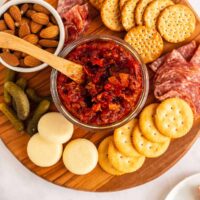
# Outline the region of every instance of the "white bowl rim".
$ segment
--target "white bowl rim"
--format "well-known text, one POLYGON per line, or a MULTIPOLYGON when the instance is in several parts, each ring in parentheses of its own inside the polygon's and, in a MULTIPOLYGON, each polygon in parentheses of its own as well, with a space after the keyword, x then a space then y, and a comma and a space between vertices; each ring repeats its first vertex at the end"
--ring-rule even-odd
MULTIPOLYGON (((60 16, 54 8, 48 3, 42 0, 11 0, 7 2, 0 7, 0 17, 10 6, 15 5, 26 3, 36 3, 41 5, 48 9, 55 18, 58 24, 60 31, 60 37, 58 45, 56 50, 54 54, 57 55, 60 53, 63 48, 65 41, 65 36, 67 36, 67 33, 66 35, 65 30, 64 25, 60 16)), ((12 66, 8 64, 2 59, 0 57, 0 62, 5 66, 10 69, 15 71, 20 72, 26 73, 39 71, 49 66, 47 63, 44 63, 38 66, 29 68, 15 67, 12 66)))

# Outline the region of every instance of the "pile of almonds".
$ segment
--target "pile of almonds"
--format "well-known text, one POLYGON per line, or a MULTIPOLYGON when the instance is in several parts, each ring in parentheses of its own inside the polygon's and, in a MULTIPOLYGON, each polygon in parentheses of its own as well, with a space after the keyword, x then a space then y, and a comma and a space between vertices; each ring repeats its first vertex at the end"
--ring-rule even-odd
MULTIPOLYGON (((12 6, 4 13, 0 19, 0 30, 17 36, 45 50, 49 52, 54 53, 58 45, 59 35, 59 28, 55 19, 51 13, 47 9, 42 6, 38 4, 29 4, 25 3, 27 4, 22 4, 18 6, 12 6)), ((18 66, 23 67, 34 67, 39 65, 42 63, 34 57, 28 55, 28 54, 17 51, 13 51, 8 49, 2 49, 0 55, 3 60, 9 64, 16 67, 18 66)))

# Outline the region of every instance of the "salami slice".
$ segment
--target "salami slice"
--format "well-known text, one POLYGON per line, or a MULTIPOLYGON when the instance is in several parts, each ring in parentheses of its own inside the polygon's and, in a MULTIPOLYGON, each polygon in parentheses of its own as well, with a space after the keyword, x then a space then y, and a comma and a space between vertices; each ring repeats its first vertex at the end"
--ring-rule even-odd
MULTIPOLYGON (((189 43, 188 44, 181 47, 176 50, 182 55, 185 60, 189 61, 192 57, 193 56, 195 51, 197 47, 197 45, 195 41, 193 41, 189 43)), ((163 65, 166 59, 169 55, 171 53, 167 53, 167 54, 162 56, 148 66, 155 72, 161 65, 163 65)))
MULTIPOLYGON (((154 80, 154 94, 157 99, 162 101, 163 100, 167 98, 176 97, 182 98, 183 99, 189 103, 195 114, 200 114, 200 100, 199 102, 200 94, 200 67, 196 65, 194 65, 188 62, 179 61, 175 61, 172 59, 173 55, 162 67, 158 69, 155 75, 154 80)), ((178 52, 174 53, 173 53, 176 58, 177 53, 178 52)))
POLYGON ((164 64, 163 63, 162 67, 158 68, 154 77, 154 79, 158 79, 156 78, 160 75, 158 74, 164 74, 168 71, 170 67, 168 66, 174 67, 172 66, 176 66, 172 64, 177 62, 179 63, 181 62, 184 67, 183 63, 184 64, 187 63, 185 59, 183 57, 177 50, 173 50, 171 53, 166 56, 164 64))
POLYGON ((200 67, 200 44, 196 51, 190 62, 194 65, 199 65, 200 67))
POLYGON ((157 69, 163 64, 165 60, 167 55, 164 55, 162 56, 156 60, 152 63, 148 65, 151 70, 155 72, 156 72, 157 69))
POLYGON ((191 61, 190 60, 194 54, 197 48, 197 46, 196 41, 193 40, 192 42, 188 43, 188 44, 178 48, 177 50, 178 50, 187 61, 191 61))

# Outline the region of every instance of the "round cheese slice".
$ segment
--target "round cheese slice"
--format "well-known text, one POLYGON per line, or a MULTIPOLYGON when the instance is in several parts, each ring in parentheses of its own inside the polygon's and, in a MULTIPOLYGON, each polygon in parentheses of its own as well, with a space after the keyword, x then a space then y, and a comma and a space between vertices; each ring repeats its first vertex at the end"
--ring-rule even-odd
POLYGON ((73 124, 68 121, 63 115, 57 112, 50 112, 41 117, 38 124, 38 131, 41 136, 47 140, 51 142, 60 143, 65 143, 71 139, 74 129, 73 124))
POLYGON ((86 139, 78 139, 71 141, 65 148, 63 155, 63 160, 64 164, 69 171, 75 174, 79 175, 83 175, 88 173, 94 169, 97 164, 98 160, 98 153, 95 145, 90 141, 86 139))
POLYGON ((28 143, 27 148, 27 153, 31 161, 38 166, 43 167, 48 167, 53 165, 57 163, 60 159, 61 158, 63 149, 62 144, 58 144, 54 143, 48 141, 43 138, 42 138, 38 133, 31 137, 31 138, 28 143))

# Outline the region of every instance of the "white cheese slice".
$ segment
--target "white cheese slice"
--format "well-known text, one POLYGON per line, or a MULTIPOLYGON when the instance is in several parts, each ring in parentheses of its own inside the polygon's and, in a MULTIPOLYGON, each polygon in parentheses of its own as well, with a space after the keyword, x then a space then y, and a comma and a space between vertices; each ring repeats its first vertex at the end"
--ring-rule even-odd
POLYGON ((36 135, 32 136, 28 143, 27 148, 27 153, 31 161, 38 166, 43 167, 48 167, 53 165, 57 163, 60 159, 61 158, 63 149, 62 144, 58 144, 50 142, 41 137, 39 134, 34 134, 36 135))
POLYGON ((75 174, 79 175, 83 175, 88 173, 92 171, 95 167, 97 165, 98 159, 98 153, 95 145, 90 141, 86 139, 77 139, 72 141, 65 147, 65 149, 63 155, 63 160, 64 164, 68 170, 75 174))
POLYGON ((68 121, 63 115, 57 112, 50 112, 41 117, 38 124, 38 131, 41 136, 47 140, 51 142, 60 143, 65 143, 69 140, 71 139, 74 129, 73 124, 68 121))

